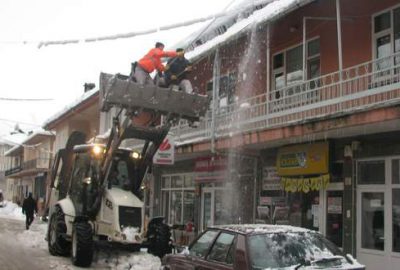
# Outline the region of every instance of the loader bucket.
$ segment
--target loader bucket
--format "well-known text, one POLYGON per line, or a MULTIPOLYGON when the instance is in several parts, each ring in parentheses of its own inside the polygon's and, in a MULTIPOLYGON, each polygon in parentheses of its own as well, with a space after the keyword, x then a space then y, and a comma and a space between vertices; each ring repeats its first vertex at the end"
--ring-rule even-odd
POLYGON ((204 116, 208 108, 209 100, 207 96, 193 93, 191 94, 169 88, 164 88, 153 85, 142 85, 132 81, 126 76, 118 74, 116 75, 101 73, 100 78, 100 105, 101 111, 107 112, 114 106, 134 111, 134 110, 157 112, 163 115, 171 114, 190 121, 198 121, 200 117, 204 116))

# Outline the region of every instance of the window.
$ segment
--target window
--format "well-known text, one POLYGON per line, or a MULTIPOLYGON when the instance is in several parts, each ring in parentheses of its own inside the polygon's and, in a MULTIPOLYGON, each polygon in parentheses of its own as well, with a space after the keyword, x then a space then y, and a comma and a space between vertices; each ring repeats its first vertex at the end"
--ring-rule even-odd
POLYGON ((392 192, 392 251, 395 252, 400 252, 400 189, 393 189, 392 192))
MULTIPOLYGON (((375 68, 377 70, 384 70, 377 75, 379 76, 389 75, 393 71, 389 69, 394 65, 400 64, 400 56, 396 55, 393 59, 391 56, 393 54, 400 53, 400 8, 398 8, 376 15, 373 19, 373 26, 374 32, 373 37, 374 51, 374 55, 376 59, 381 59, 376 63, 375 68)), ((394 72, 399 72, 400 70, 398 69, 394 72)))
MULTIPOLYGON (((230 73, 226 75, 220 76, 219 87, 218 113, 225 113, 231 111, 230 107, 228 106, 234 103, 238 100, 238 98, 235 92, 236 87, 237 77, 236 73, 230 73)), ((211 97, 212 95, 213 85, 213 81, 210 81, 207 85, 207 92, 211 97)), ((211 104, 210 102, 210 106, 214 106, 211 104)))
MULTIPOLYGON (((272 87, 274 90, 278 90, 287 87, 285 93, 278 91, 275 92, 274 98, 279 99, 283 94, 290 95, 297 93, 301 90, 299 84, 304 80, 303 61, 303 44, 276 54, 273 56, 272 87)), ((314 39, 307 42, 306 69, 307 79, 314 79, 320 77, 320 44, 319 39, 314 39)), ((317 81, 313 81, 309 86, 314 89, 317 85, 317 81)))
POLYGON ((384 210, 384 193, 378 192, 366 192, 362 194, 361 211, 361 248, 380 250, 384 250, 384 210))
POLYGON ((178 175, 166 175, 162 176, 162 184, 161 182, 162 190, 162 212, 165 217, 167 217, 167 222, 172 225, 177 224, 182 225, 193 219, 194 213, 194 203, 195 199, 194 188, 194 174, 180 174, 178 175))
POLYGON ((218 231, 212 230, 208 230, 201 236, 197 239, 197 241, 193 243, 189 250, 190 254, 191 255, 199 257, 205 257, 215 238, 218 234, 218 231))
POLYGON ((360 161, 358 164, 358 184, 385 184, 385 161, 383 160, 375 160, 373 161, 360 161))
POLYGON ((230 252, 233 248, 233 244, 235 237, 233 234, 223 233, 221 233, 215 242, 215 243, 212 248, 208 257, 208 259, 215 261, 222 262, 220 263, 232 264, 233 262, 232 253, 230 252))

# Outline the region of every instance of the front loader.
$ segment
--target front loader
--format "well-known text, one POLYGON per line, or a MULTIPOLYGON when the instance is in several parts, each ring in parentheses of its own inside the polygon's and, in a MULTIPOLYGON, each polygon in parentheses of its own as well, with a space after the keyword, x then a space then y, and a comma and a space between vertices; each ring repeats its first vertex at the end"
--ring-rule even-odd
POLYGON ((208 107, 208 98, 202 95, 190 94, 172 89, 140 85, 130 80, 127 76, 106 74, 102 73, 100 77, 100 111, 107 112, 112 108, 116 108, 116 115, 106 143, 88 143, 85 134, 77 131, 71 134, 64 149, 58 150, 51 170, 51 195, 49 201, 49 224, 47 236, 49 252, 53 255, 71 256, 73 263, 78 266, 89 267, 92 261, 95 241, 106 241, 130 246, 134 250, 138 250, 142 247, 147 247, 149 252, 160 257, 171 251, 169 226, 163 223, 164 217, 156 217, 150 220, 146 226, 141 188, 142 183, 151 164, 154 155, 166 137, 172 125, 182 119, 197 121, 204 115, 208 107), (133 141, 142 147, 140 151, 121 145, 126 140, 133 141))

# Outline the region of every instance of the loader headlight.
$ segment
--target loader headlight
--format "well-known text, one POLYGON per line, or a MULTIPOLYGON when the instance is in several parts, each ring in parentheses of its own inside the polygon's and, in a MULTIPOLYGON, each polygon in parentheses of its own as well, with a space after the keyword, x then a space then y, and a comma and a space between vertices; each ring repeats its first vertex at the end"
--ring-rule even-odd
POLYGON ((141 156, 139 152, 135 151, 134 150, 131 154, 131 157, 136 160, 139 159, 140 159, 141 156))
POLYGON ((104 152, 104 148, 98 145, 94 145, 92 149, 92 151, 95 156, 99 156, 103 154, 104 152))

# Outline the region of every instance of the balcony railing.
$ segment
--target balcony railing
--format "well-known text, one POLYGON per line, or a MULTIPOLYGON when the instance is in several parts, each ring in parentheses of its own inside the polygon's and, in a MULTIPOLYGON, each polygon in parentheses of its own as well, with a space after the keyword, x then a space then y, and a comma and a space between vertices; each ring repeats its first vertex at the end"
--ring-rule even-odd
MULTIPOLYGON (((224 111, 215 115, 214 133, 216 137, 228 136, 237 133, 265 129, 297 123, 312 119, 336 116, 342 114, 347 114, 373 107, 388 106, 400 102, 400 52, 387 57, 374 60, 336 72, 263 94, 245 99, 226 107, 224 111)), ((190 128, 187 124, 182 123, 172 129, 178 144, 183 144, 212 138, 212 114, 210 110, 197 129, 190 128)))
POLYGON ((10 169, 6 170, 5 171, 5 176, 8 176, 18 172, 22 171, 22 167, 23 166, 19 165, 17 166, 16 166, 10 169))
POLYGON ((50 163, 51 159, 47 158, 36 158, 38 159, 34 159, 23 162, 23 164, 22 166, 23 170, 38 169, 49 169, 50 167, 50 163))

